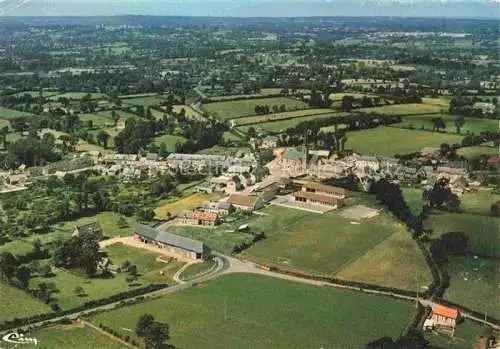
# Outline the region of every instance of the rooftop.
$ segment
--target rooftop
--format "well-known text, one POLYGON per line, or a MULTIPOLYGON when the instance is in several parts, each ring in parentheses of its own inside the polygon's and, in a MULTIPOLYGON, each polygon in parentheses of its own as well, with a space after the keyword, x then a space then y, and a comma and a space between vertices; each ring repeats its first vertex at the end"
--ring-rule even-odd
POLYGON ((331 196, 318 194, 310 192, 298 191, 291 194, 295 197, 303 198, 306 199, 313 200, 324 203, 336 204, 339 200, 336 198, 331 196))
POLYGON ((161 231, 142 224, 137 224, 136 227, 135 232, 139 235, 144 237, 155 241, 173 246, 180 247, 180 248, 198 253, 203 253, 206 248, 202 242, 184 237, 172 234, 165 231, 161 231))
POLYGON ((233 194, 231 194, 227 202, 228 202, 234 205, 243 206, 253 206, 258 199, 260 197, 253 195, 233 194))
POLYGON ((313 182, 309 182, 303 185, 306 189, 310 189, 324 192, 329 193, 346 195, 347 194, 347 190, 343 188, 326 185, 319 183, 313 182))
POLYGON ((436 305, 432 306, 432 310, 433 314, 439 315, 442 316, 449 318, 456 319, 458 318, 458 310, 454 308, 452 308, 446 307, 438 304, 434 304, 436 305))

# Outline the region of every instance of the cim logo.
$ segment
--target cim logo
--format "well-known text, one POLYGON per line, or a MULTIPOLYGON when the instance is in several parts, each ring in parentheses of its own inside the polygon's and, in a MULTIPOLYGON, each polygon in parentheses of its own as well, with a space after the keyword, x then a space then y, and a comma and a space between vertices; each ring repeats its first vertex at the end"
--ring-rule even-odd
MULTIPOLYGON (((39 341, 35 338, 26 337, 22 334, 14 333, 10 333, 2 337, 2 341, 8 343, 15 344, 14 348, 18 347, 18 345, 33 345, 37 346, 38 342, 39 341)), ((0 347, 0 349, 4 349, 2 348, 0 347)))

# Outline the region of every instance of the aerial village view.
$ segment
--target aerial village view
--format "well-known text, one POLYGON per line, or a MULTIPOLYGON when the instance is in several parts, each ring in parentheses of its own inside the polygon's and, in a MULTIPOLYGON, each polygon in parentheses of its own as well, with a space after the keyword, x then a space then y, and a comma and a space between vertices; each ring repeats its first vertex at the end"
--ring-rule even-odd
POLYGON ((338 349, 487 349, 500 348, 500 253, 499 12, 499 2, 466 1, 398 3, 324 2, 298 2, 250 0, 244 9, 226 1, 227 17, 212 0, 177 2, 180 13, 162 12, 171 0, 130 2, 116 13, 117 2, 88 0, 26 1, 0 0, 0 167, 0 348, 75 349, 195 349, 259 348, 338 349))

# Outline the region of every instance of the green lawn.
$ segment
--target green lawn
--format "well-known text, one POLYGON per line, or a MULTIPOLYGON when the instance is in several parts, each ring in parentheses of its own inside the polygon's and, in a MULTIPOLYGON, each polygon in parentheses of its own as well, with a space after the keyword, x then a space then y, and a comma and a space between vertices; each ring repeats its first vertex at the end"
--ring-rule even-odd
POLYGON ((203 109, 209 113, 216 114, 219 119, 229 119, 252 115, 256 115, 255 108, 258 105, 269 105, 270 108, 275 105, 279 106, 285 104, 288 110, 301 109, 308 108, 308 105, 304 102, 285 97, 275 97, 271 98, 251 99, 245 100, 227 101, 204 104, 203 109))
MULTIPOLYGON (((395 127, 409 128, 413 127, 414 129, 421 130, 422 128, 426 130, 432 130, 433 126, 431 119, 437 117, 442 117, 446 124, 446 133, 456 134, 456 128, 453 121, 458 117, 451 115, 443 115, 436 114, 432 115, 412 115, 403 117, 403 121, 400 123, 391 125, 395 127)), ((468 132, 478 134, 483 131, 497 131, 500 123, 496 120, 477 118, 473 118, 469 117, 465 119, 465 123, 461 130, 461 134, 465 134, 468 132)))
POLYGON ((419 188, 401 188, 403 193, 404 198, 409 207, 410 208, 413 215, 418 215, 422 212, 422 208, 425 204, 425 200, 422 200, 422 196, 423 190, 419 188))
POLYGON ((389 105, 377 107, 373 107, 356 109, 356 111, 369 113, 372 112, 389 115, 408 115, 430 113, 439 113, 443 109, 447 109, 446 107, 435 105, 420 103, 422 104, 403 104, 389 105))
MULTIPOLYGON (((28 95, 35 98, 40 96, 40 91, 36 91, 32 90, 34 91, 25 91, 16 93, 11 96, 17 97, 21 97, 27 94, 28 95)), ((55 91, 42 91, 42 96, 45 97, 50 97, 58 94, 61 92, 55 91)))
POLYGON ((17 318, 21 318, 44 313, 51 312, 50 307, 36 298, 34 298, 28 293, 6 284, 0 281, 0 293, 2 301, 0 303, 0 323, 17 318))
POLYGON ((482 155, 493 156, 498 156, 499 154, 499 148, 494 146, 482 145, 478 145, 480 146, 474 146, 461 148, 457 150, 457 154, 465 157, 468 159, 470 159, 478 157, 482 155))
MULTIPOLYGON (((124 110, 115 110, 115 111, 119 116, 121 120, 126 120, 130 118, 134 118, 138 119, 139 118, 137 115, 123 111, 124 110)), ((112 120, 112 115, 111 117, 112 111, 108 110, 109 111, 101 111, 97 113, 99 115, 107 118, 110 120, 112 120)))
MULTIPOLYGON (((473 345, 478 341, 481 336, 489 336, 489 331, 482 325, 468 320, 464 320, 457 325, 453 338, 448 334, 440 334, 434 331, 425 331, 425 338, 430 342, 429 344, 436 348, 457 349, 468 349, 473 348, 473 345)), ((498 332, 494 333, 498 339, 498 332)))
POLYGON ((71 325, 59 325, 45 328, 28 335, 38 340, 37 349, 92 349, 96 348, 115 349, 126 349, 128 347, 104 334, 99 332, 93 328, 76 323, 71 325))
POLYGON ((447 232, 463 232, 469 237, 469 248, 472 253, 498 258, 500 255, 500 251, 498 243, 498 229, 500 221, 499 218, 477 215, 466 213, 456 213, 436 212, 431 214, 424 224, 425 228, 432 228, 434 232, 432 237, 436 238, 447 232))
POLYGON ((240 141, 243 139, 237 136, 237 135, 232 132, 228 131, 225 131, 223 135, 223 139, 225 142, 240 141))
POLYGON ((494 192, 489 190, 482 190, 470 193, 466 193, 460 197, 461 207, 468 213, 490 216, 491 214, 490 208, 492 204, 500 200, 500 194, 494 192))
POLYGON ((33 116, 33 114, 16 110, 3 107, 0 107, 0 118, 3 119, 9 120, 10 119, 21 117, 25 117, 29 118, 29 117, 33 116))
POLYGON ((482 313, 486 312, 490 315, 496 318, 500 318, 500 295, 498 291, 498 286, 500 282, 500 276, 498 273, 500 266, 500 261, 468 257, 452 257, 446 267, 450 276, 450 285, 446 290, 444 298, 457 303, 482 313))
POLYGON ((8 127, 10 126, 10 122, 8 120, 0 119, 0 129, 5 128, 3 127, 8 127))
POLYGON ((182 137, 183 136, 169 135, 163 135, 153 138, 153 142, 156 146, 160 146, 162 142, 165 143, 169 152, 174 152, 175 150, 176 144, 179 143, 181 144, 186 142, 186 138, 182 137))
POLYGON ((102 226, 104 236, 112 237, 121 236, 128 236, 133 234, 134 229, 137 222, 134 217, 124 217, 130 227, 120 228, 117 226, 117 222, 121 215, 114 212, 110 212, 106 211, 90 217, 84 217, 79 219, 75 221, 71 221, 58 224, 54 226, 54 230, 64 232, 70 235, 74 229, 75 226, 78 225, 89 223, 97 221, 102 226))
POLYGON ((443 143, 453 144, 461 141, 463 136, 415 130, 401 129, 393 127, 378 126, 377 128, 350 132, 347 133, 347 139, 346 148, 352 149, 363 154, 374 154, 390 156, 397 154, 405 154, 418 151, 425 147, 438 147, 443 143))
POLYGON ((189 266, 181 273, 180 278, 183 280, 189 280, 196 276, 200 274, 205 273, 212 269, 215 265, 216 264, 215 260, 211 259, 207 260, 200 263, 192 264, 189 266))
POLYGON ((123 329, 134 329, 138 319, 143 313, 150 313, 159 321, 170 324, 171 342, 175 347, 186 348, 319 348, 324 347, 353 348, 360 347, 373 340, 385 336, 398 337, 413 315, 413 305, 404 301, 307 285, 255 275, 236 274, 219 278, 194 288, 162 298, 97 315, 91 320, 95 325, 100 323, 112 327, 120 333, 133 335, 123 329))
POLYGON ((160 105, 161 102, 165 100, 166 99, 156 96, 146 96, 148 97, 143 97, 122 99, 122 104, 125 105, 142 105, 145 107, 156 106, 160 105))
POLYGON ((272 113, 264 115, 260 115, 238 118, 233 120, 236 126, 241 126, 261 123, 268 122, 276 122, 285 119, 296 118, 300 118, 313 115, 324 114, 331 114, 334 112, 330 109, 324 109, 316 108, 314 109, 304 109, 285 112, 277 113, 272 113))
POLYGON ((105 126, 109 127, 109 125, 113 125, 113 121, 109 118, 105 117, 101 115, 93 114, 84 114, 79 116, 80 120, 85 123, 92 120, 94 128, 95 127, 105 127, 105 126))

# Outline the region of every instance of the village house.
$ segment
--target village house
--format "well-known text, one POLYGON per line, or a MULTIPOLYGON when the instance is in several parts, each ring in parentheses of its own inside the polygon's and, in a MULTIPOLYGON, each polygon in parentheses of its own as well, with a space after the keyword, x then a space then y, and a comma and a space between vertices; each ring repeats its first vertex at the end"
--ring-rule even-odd
POLYGON ((432 308, 432 312, 430 320, 431 320, 434 326, 440 326, 453 329, 455 328, 459 319, 459 313, 457 309, 443 306, 436 303, 432 308))
POLYGON ((215 213, 220 216, 223 217, 228 216, 233 210, 232 204, 228 202, 208 201, 204 201, 202 205, 202 209, 205 211, 215 213))
POLYGON ((498 171, 500 167, 500 156, 492 156, 487 159, 487 168, 491 171, 498 171))
POLYGON ((495 112, 495 105, 492 103, 481 102, 477 102, 471 107, 474 109, 478 109, 482 111, 483 115, 493 115, 495 112))
POLYGON ((317 194, 330 196, 334 197, 338 199, 345 199, 348 195, 348 191, 345 189, 340 187, 336 187, 314 182, 308 182, 302 186, 302 192, 308 192, 317 194))
POLYGON ((172 234, 164 230, 159 230, 140 224, 136 224, 134 239, 143 243, 152 245, 156 247, 161 248, 170 253, 174 253, 190 259, 206 259, 211 255, 210 248, 202 242, 184 237, 172 234))
POLYGON ((218 214, 213 212, 197 210, 185 210, 180 212, 177 216, 177 222, 180 224, 190 225, 197 226, 195 225, 206 226, 214 226, 219 223, 218 214))
POLYGON ((270 135, 263 138, 260 147, 264 149, 273 149, 277 147, 278 143, 278 138, 279 137, 270 135))
POLYGON ((227 170, 227 174, 231 176, 236 175, 241 175, 245 173, 250 173, 252 167, 246 166, 232 165, 234 166, 230 166, 227 170))
POLYGON ((358 170, 365 173, 371 171, 375 172, 380 170, 380 164, 379 159, 375 156, 366 156, 364 155, 359 157, 356 161, 356 166, 358 170))
POLYGON ((82 234, 92 233, 95 234, 103 236, 103 231, 100 225, 97 221, 94 222, 88 223, 75 226, 75 227, 72 233, 72 236, 78 236, 82 234))
POLYGON ((262 198, 256 195, 232 194, 228 198, 227 202, 231 204, 235 207, 243 211, 250 212, 260 209, 264 206, 264 202, 262 198))
POLYGON ((173 153, 168 156, 166 160, 170 168, 175 169, 185 169, 190 168, 199 171, 207 170, 211 172, 220 172, 224 169, 228 168, 232 164, 229 158, 223 155, 213 155, 191 154, 187 154, 173 153))
POLYGON ((278 160, 279 163, 283 169, 291 170, 293 172, 306 170, 307 166, 307 157, 305 152, 298 150, 294 148, 287 148, 281 153, 279 153, 278 160))

